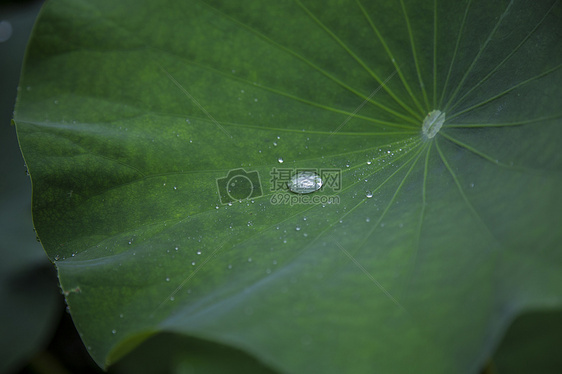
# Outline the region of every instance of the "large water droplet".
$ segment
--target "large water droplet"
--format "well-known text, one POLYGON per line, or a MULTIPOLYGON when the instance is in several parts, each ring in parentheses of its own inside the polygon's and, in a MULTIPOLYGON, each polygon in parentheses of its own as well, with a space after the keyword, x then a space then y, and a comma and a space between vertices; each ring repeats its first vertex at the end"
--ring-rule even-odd
POLYGON ((439 110, 434 110, 429 113, 425 118, 422 125, 422 134, 426 139, 430 139, 434 137, 438 132, 441 128, 446 119, 445 114, 439 110))
POLYGON ((301 194, 305 194, 314 192, 318 190, 323 186, 323 182, 319 175, 313 172, 303 171, 304 172, 299 172, 292 178, 288 184, 289 189, 293 192, 301 194))

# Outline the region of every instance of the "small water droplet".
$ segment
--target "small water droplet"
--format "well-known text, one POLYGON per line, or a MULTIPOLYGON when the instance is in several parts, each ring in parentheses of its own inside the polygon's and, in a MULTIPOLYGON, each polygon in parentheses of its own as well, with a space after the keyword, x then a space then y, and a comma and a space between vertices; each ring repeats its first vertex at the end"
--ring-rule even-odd
POLYGON ((197 255, 201 255, 202 252, 199 250, 195 253, 197 253, 197 255))
POLYGON ((124 316, 122 313, 118 316, 121 318, 125 317, 124 316))
POLYGON ((165 280, 167 281, 165 282, 167 282, 171 281, 170 280, 169 276, 168 278, 167 276, 165 280))
POLYGON ((279 163, 283 163, 284 162, 283 158, 279 157, 278 160, 279 163))
POLYGON ((366 222, 370 222, 370 218, 368 216, 366 219, 366 222))
POLYGON ((117 331, 114 329, 112 330, 112 334, 116 334, 117 331))
POLYGON ((194 260, 191 264, 194 266, 196 264, 194 260))
POLYGON ((177 190, 177 187, 175 186, 172 188, 175 190, 177 190))
POLYGON ((367 161, 367 165, 371 165, 372 162, 371 161, 367 161))
POLYGON ((373 193, 371 191, 367 191, 366 193, 366 197, 368 198, 372 198, 373 197, 373 193))
POLYGON ((301 227, 297 225, 295 228, 296 231, 300 231, 301 229, 301 227))
POLYGON ((248 259, 248 262, 252 262, 252 258, 250 256, 248 259))

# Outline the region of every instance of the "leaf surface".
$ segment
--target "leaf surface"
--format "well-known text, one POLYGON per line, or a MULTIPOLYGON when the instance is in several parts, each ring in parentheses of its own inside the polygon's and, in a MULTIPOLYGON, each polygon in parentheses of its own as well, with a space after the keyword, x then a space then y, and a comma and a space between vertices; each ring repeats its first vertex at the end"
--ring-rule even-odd
POLYGON ((72 315, 92 356, 101 366, 111 364, 155 332, 167 331, 224 344, 247 352, 278 372, 411 372, 411 361, 423 372, 476 372, 493 350, 508 322, 524 307, 560 306, 562 277, 560 183, 562 179, 560 100, 562 96, 561 7, 558 1, 315 1, 258 2, 254 1, 123 2, 59 0, 46 5, 30 44, 15 118, 24 155, 34 182, 34 221, 49 258, 55 260, 72 315), (282 170, 311 169, 323 176, 323 189, 304 196, 278 189, 282 170), (433 109, 443 112, 446 120, 433 138, 422 133, 422 122, 433 109))

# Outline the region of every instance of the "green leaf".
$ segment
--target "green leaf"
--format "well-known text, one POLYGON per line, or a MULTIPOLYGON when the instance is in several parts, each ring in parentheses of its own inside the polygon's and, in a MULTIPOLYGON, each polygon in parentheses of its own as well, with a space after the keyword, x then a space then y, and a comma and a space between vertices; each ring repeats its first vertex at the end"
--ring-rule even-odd
POLYGON ((562 368, 562 360, 558 352, 558 348, 562 342, 562 313, 558 311, 547 311, 524 313, 515 320, 506 334, 494 356, 494 363, 498 373, 527 373, 531 372, 538 373, 558 373, 562 368))
POLYGON ((562 88, 561 9, 559 1, 298 1, 270 2, 248 1, 91 1, 60 0, 47 3, 30 42, 15 117, 22 149, 33 179, 35 227, 50 258, 55 261, 74 321, 94 359, 103 366, 112 364, 154 333, 167 331, 243 350, 278 372, 410 372, 413 362, 418 372, 477 372, 491 354, 508 322, 522 309, 562 306, 561 159, 559 151, 562 88), (323 188, 302 196, 276 188, 296 168, 312 169, 322 176, 323 188))

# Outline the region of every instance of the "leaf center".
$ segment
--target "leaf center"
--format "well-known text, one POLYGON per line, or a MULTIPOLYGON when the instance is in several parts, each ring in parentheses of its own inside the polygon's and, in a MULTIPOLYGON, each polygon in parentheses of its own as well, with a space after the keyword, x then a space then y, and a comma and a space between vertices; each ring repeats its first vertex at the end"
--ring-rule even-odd
POLYGON ((434 110, 430 112, 425 118, 422 125, 422 134, 425 139, 430 139, 434 137, 438 132, 441 128, 446 119, 445 113, 438 110, 434 110))

